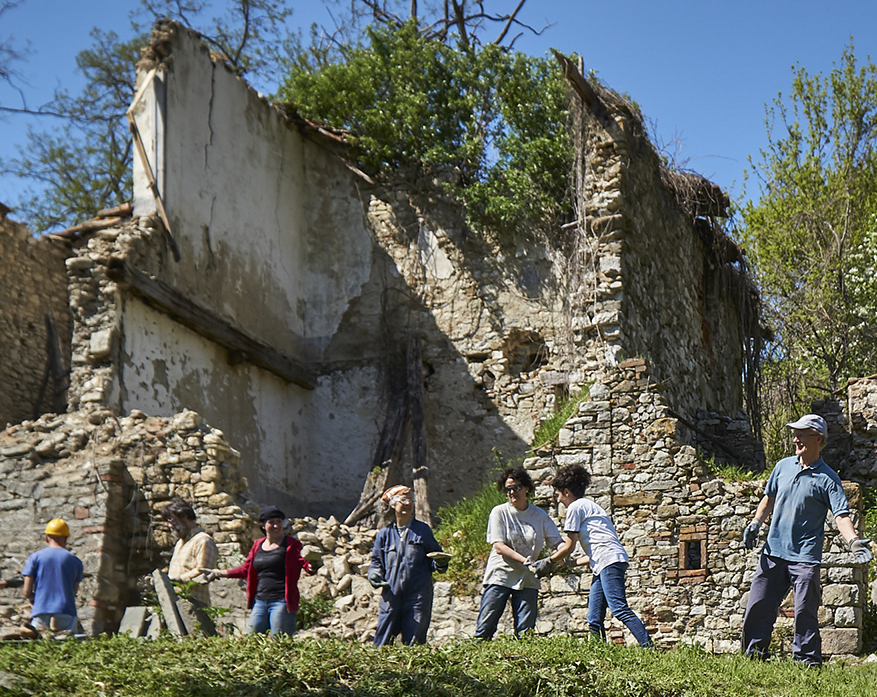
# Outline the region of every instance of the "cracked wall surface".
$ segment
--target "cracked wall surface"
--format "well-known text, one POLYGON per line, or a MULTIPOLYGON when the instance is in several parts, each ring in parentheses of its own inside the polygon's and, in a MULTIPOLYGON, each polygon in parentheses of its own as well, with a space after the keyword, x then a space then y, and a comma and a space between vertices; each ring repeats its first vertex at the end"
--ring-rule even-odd
MULTIPOLYGON (((135 220, 83 240, 70 269, 78 325, 70 405, 96 402, 123 414, 135 409, 167 417, 189 407, 223 430, 241 451, 241 466, 254 497, 286 506, 292 514, 347 514, 358 499, 404 368, 408 336, 421 341, 425 422, 434 506, 455 500, 487 480, 499 454, 505 460, 524 456, 537 428, 566 399, 626 356, 644 354, 675 408, 688 415, 694 405, 708 405, 737 419, 741 390, 731 385, 714 399, 716 366, 739 366, 739 339, 727 308, 719 308, 713 353, 694 339, 702 334, 697 275, 680 269, 702 265, 704 253, 691 226, 673 210, 649 157, 631 154, 637 145, 627 135, 590 129, 582 234, 533 235, 512 245, 471 233, 459 205, 442 195, 439 183, 416 173, 392 186, 370 184, 350 171, 330 142, 264 99, 209 54, 194 34, 171 23, 158 26, 151 50, 159 59, 145 62, 139 77, 144 94, 135 115, 170 223, 167 231, 155 214, 161 211, 145 185, 145 162, 135 165, 135 220), (314 372, 313 385, 295 384, 218 344, 107 276, 107 266, 120 260, 232 327, 314 372), (656 252, 663 244, 686 263, 664 264, 656 252)), ((397 456, 400 478, 410 478, 411 452, 403 447, 397 456)))

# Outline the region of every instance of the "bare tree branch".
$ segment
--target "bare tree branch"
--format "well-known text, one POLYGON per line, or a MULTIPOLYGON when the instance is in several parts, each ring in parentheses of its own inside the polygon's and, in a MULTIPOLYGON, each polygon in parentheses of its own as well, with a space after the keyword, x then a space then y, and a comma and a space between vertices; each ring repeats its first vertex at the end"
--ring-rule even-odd
POLYGON ((515 23, 517 14, 525 4, 526 0, 520 0, 518 5, 508 18, 505 25, 499 35, 494 41, 493 44, 500 45, 513 24, 515 23))
POLYGON ((40 116, 49 116, 66 119, 70 118, 70 114, 61 113, 48 110, 41 108, 34 110, 24 107, 19 108, 13 107, 8 107, 0 105, 0 112, 40 116))

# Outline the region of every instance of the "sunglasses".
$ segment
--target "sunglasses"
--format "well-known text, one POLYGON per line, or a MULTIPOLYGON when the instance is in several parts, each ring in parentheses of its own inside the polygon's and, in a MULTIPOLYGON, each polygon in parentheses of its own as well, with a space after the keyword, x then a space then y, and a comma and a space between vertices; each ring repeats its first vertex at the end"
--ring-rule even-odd
POLYGON ((504 489, 507 494, 510 493, 514 493, 519 491, 524 488, 526 488, 522 485, 518 484, 511 486, 506 486, 504 489))

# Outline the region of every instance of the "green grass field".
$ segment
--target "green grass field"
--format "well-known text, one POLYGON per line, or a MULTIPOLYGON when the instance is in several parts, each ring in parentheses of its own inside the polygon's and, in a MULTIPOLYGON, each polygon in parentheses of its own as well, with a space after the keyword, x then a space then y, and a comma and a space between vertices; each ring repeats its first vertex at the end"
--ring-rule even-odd
POLYGON ((437 646, 376 648, 356 643, 247 637, 242 639, 162 640, 152 642, 118 637, 79 642, 46 641, 0 645, 0 695, 59 695, 196 697, 218 695, 261 697, 291 695, 459 697, 494 696, 695 697, 781 695, 792 697, 867 697, 877 694, 877 664, 832 663, 816 671, 785 661, 756 663, 739 656, 715 656, 693 648, 648 651, 566 637, 480 642, 464 640, 437 646))

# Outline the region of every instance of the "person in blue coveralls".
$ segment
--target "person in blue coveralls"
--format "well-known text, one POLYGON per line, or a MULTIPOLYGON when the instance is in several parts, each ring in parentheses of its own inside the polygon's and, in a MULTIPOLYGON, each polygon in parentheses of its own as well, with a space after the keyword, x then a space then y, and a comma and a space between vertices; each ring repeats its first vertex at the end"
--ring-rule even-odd
POLYGON ((411 490, 402 484, 386 489, 381 499, 395 512, 395 522, 381 529, 376 535, 367 577, 373 587, 382 591, 374 642, 376 646, 382 646, 392 642, 398 634, 405 645, 425 643, 431 618, 433 595, 432 571, 447 571, 448 557, 444 555, 429 526, 415 519, 411 490))
POLYGON ((63 519, 52 519, 46 526, 44 533, 47 546, 29 556, 22 572, 24 579, 23 594, 32 604, 31 622, 34 628, 42 632, 47 630, 76 632, 77 626, 77 615, 74 597, 83 578, 83 562, 66 548, 71 533, 67 524, 63 519))
POLYGON ((743 542, 746 549, 754 549, 759 530, 769 515, 773 514, 763 549, 752 582, 742 627, 742 650, 748 657, 767 660, 771 635, 781 603, 791 587, 794 597, 794 618, 793 659, 816 668, 822 663, 818 610, 821 603, 820 570, 826 516, 829 509, 833 512, 838 529, 854 554, 857 563, 866 564, 872 559, 869 541, 858 538, 850 516, 850 509, 839 477, 820 456, 827 437, 827 424, 821 416, 809 414, 787 425, 794 433, 795 456, 780 460, 772 471, 753 520, 743 532, 743 542))

